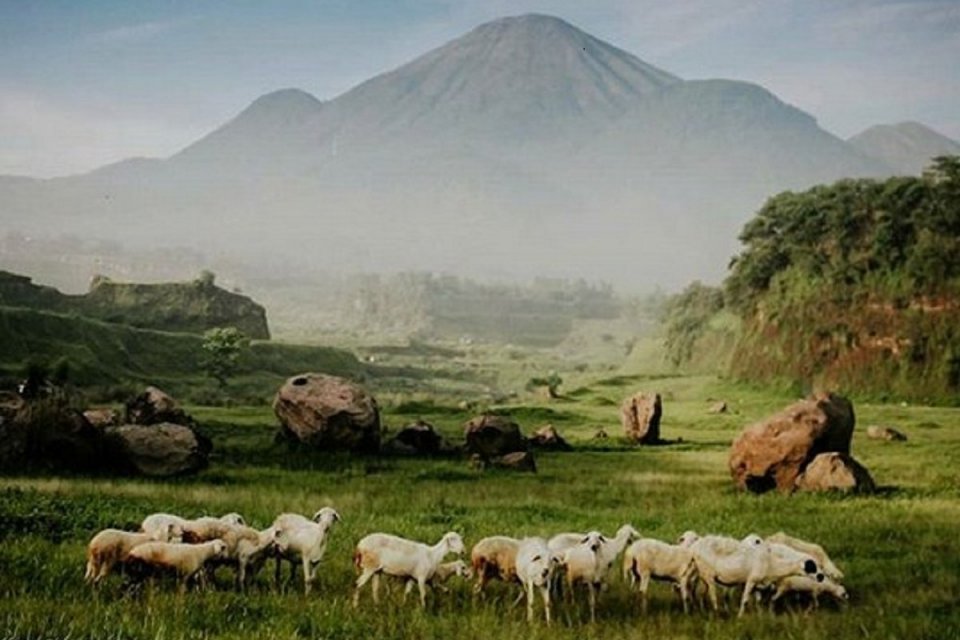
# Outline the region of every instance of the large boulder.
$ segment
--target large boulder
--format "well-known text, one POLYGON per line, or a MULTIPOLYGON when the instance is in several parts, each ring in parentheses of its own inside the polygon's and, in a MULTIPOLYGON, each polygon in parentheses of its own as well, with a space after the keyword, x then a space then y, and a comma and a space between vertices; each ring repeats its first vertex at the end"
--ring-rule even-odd
POLYGON ((805 491, 835 491, 865 493, 875 491, 875 484, 868 470, 849 455, 842 453, 832 452, 817 455, 813 460, 797 478, 795 485, 798 490, 805 491))
POLYGON ((534 431, 528 441, 531 447, 537 449, 553 451, 570 451, 572 448, 559 433, 555 427, 551 424, 547 424, 534 431))
POLYGON ((640 392, 625 400, 621 407, 621 420, 626 437, 635 443, 642 444, 656 444, 660 442, 660 421, 662 413, 662 401, 659 393, 648 393, 640 392))
POLYGON ((305 373, 288 379, 278 391, 273 402, 273 408, 285 434, 293 440, 321 449, 366 452, 379 450, 381 429, 379 409, 376 400, 361 387, 343 378, 317 373, 305 373))
POLYGON ((472 419, 464 425, 467 453, 476 454, 487 460, 501 457, 507 454, 527 450, 527 444, 518 425, 507 417, 494 415, 482 415, 472 419))
POLYGON ((819 453, 834 452, 848 454, 855 421, 853 406, 846 398, 832 394, 818 394, 795 403, 778 413, 760 422, 745 428, 732 444, 729 459, 729 469, 738 488, 760 493, 776 488, 782 492, 794 491, 796 478, 819 453))
POLYGON ((121 471, 138 473, 150 476, 173 476, 196 472, 206 467, 208 462, 207 456, 208 450, 190 427, 171 423, 163 423, 152 425, 143 425, 131 424, 104 427, 104 433, 113 454, 112 464, 121 471))
POLYGON ((46 396, 28 400, 21 398, 17 394, 5 393, 0 400, 0 465, 5 469, 17 469, 42 468, 54 471, 90 471, 99 469, 104 461, 102 436, 100 432, 89 423, 79 411, 71 407, 67 399, 61 396, 46 396))
POLYGON ((191 426, 195 426, 195 421, 182 409, 174 398, 158 388, 153 386, 148 386, 142 393, 125 403, 125 424, 150 425, 164 423, 170 423, 191 426))
POLYGON ((433 426, 421 420, 418 420, 405 426, 392 438, 383 444, 383 452, 405 455, 442 455, 455 452, 456 448, 444 439, 440 434, 436 432, 433 426))

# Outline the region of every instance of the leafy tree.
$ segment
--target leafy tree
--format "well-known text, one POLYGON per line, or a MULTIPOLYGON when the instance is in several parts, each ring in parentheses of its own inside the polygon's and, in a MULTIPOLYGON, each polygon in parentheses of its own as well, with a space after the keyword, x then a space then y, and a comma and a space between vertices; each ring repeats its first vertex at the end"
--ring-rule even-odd
POLYGON ((249 346, 249 338, 236 328, 232 327, 218 327, 205 331, 202 346, 205 355, 202 361, 206 374, 217 380, 221 387, 226 387, 228 378, 235 374, 238 366, 240 356, 249 346))
POLYGON ((540 388, 546 388, 549 398, 554 399, 559 398, 559 388, 562 384, 563 380, 556 371, 551 371, 546 377, 534 377, 529 380, 526 387, 529 390, 540 388))

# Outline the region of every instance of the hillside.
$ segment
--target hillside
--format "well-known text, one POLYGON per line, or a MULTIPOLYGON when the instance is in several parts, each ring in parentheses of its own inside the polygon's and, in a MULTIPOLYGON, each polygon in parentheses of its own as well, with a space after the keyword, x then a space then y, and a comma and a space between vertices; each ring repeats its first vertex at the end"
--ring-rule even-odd
POLYGON ((713 275, 735 249, 735 232, 768 193, 846 177, 889 175, 891 168, 820 128, 814 117, 786 104, 760 86, 730 80, 684 80, 551 16, 528 15, 495 20, 327 101, 299 89, 285 89, 262 96, 221 127, 167 159, 124 161, 85 175, 0 186, 6 216, 16 230, 34 235, 52 230, 87 237, 93 228, 101 238, 130 247, 205 246, 265 266, 318 271, 441 271, 470 276, 528 278, 539 275, 609 281, 635 290, 713 275))
MULTIPOLYGON (((202 401, 213 384, 204 378, 202 338, 196 335, 141 329, 69 314, 0 306, 0 378, 6 378, 8 383, 19 380, 29 362, 66 363, 70 381, 95 393, 108 394, 115 388, 123 390, 145 384, 156 384, 194 401, 202 401)), ((256 384, 241 383, 242 392, 253 393, 256 403, 264 402, 280 379, 306 370, 318 370, 338 375, 361 376, 365 369, 350 352, 324 347, 306 347, 267 342, 254 342, 241 358, 239 377, 254 377, 256 384)))
POLYGON ((270 337, 264 308, 246 296, 224 290, 214 284, 212 275, 191 282, 154 284, 119 283, 100 276, 94 278, 87 293, 82 295, 66 295, 53 288, 34 284, 30 278, 0 270, 0 305, 60 312, 68 312, 120 324, 166 331, 200 333, 212 327, 234 326, 253 339, 266 339, 270 337))
POLYGON ((770 198, 739 236, 745 247, 734 260, 722 292, 695 284, 673 301, 667 323, 667 348, 676 363, 690 362, 720 343, 728 346, 718 356, 735 377, 759 383, 782 382, 801 392, 823 386, 862 396, 955 404, 960 398, 960 217, 960 157, 943 157, 922 176, 836 182, 801 192, 786 192, 770 198), (721 321, 722 314, 739 317, 739 324, 721 321))

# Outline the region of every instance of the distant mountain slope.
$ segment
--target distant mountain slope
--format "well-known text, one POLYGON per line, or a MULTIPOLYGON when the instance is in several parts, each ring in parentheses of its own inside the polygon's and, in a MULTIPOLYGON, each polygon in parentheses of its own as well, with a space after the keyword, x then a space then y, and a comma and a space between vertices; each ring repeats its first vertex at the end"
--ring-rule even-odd
POLYGON ((887 175, 891 168, 819 128, 813 118, 753 84, 722 80, 684 81, 551 16, 529 15, 496 20, 325 102, 294 88, 263 95, 231 121, 166 160, 119 163, 86 175, 0 188, 4 214, 22 232, 56 231, 116 240, 130 246, 191 245, 269 262, 289 257, 309 267, 391 272, 406 269, 450 271, 472 276, 583 276, 635 287, 672 286, 691 279, 716 277, 735 247, 738 228, 770 193, 843 177, 887 175))
POLYGON ((922 124, 915 122, 902 122, 897 124, 873 126, 850 138, 848 142, 865 154, 886 163, 898 173, 908 175, 917 175, 931 163, 931 159, 938 156, 960 154, 960 143, 945 136, 922 124))

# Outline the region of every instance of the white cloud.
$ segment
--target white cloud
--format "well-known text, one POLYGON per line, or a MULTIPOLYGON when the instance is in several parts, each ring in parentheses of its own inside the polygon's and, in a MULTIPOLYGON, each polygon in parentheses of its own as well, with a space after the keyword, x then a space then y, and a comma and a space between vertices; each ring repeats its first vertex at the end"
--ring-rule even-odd
POLYGON ((0 174, 14 174, 49 177, 88 171, 106 164, 135 156, 162 156, 171 154, 198 137, 204 132, 160 120, 114 113, 103 110, 78 106, 63 106, 33 92, 0 88, 0 174))

